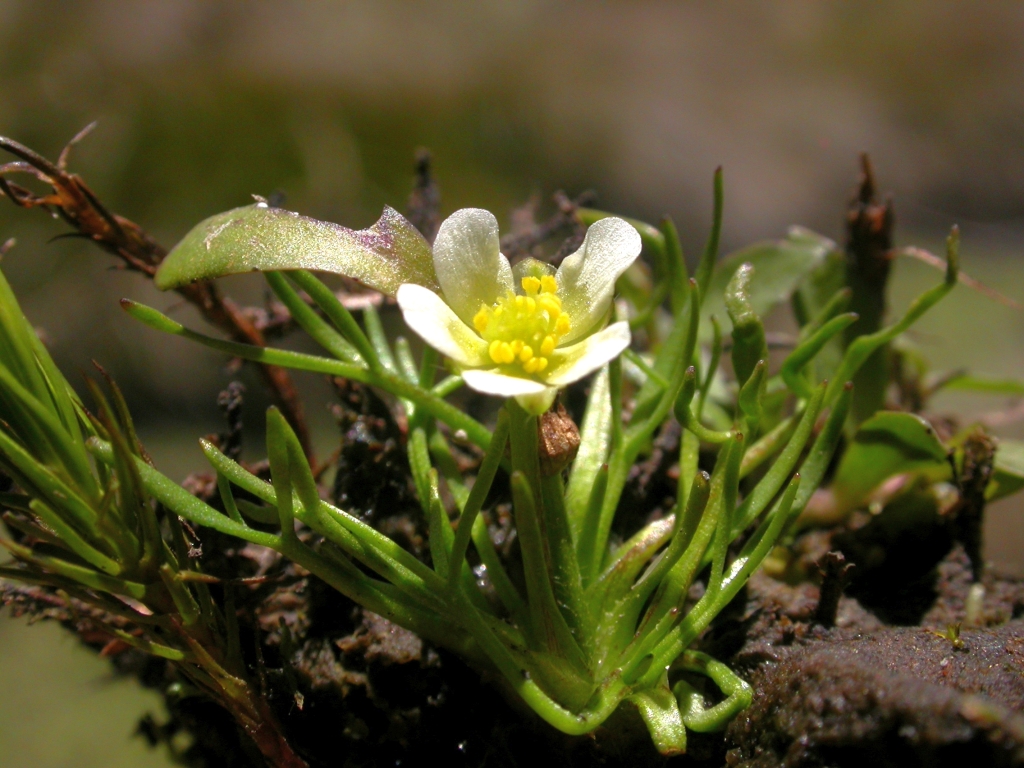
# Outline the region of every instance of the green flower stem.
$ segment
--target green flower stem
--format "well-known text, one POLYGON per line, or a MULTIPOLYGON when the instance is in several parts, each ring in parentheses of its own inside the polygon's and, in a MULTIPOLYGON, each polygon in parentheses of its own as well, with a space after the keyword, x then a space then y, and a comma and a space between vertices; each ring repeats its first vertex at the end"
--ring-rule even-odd
POLYGON ((538 417, 528 413, 512 398, 504 406, 509 415, 509 436, 513 474, 520 474, 519 495, 527 488, 532 491, 532 508, 523 509, 524 516, 536 518, 536 522, 526 519, 526 524, 531 529, 525 537, 520 524, 520 508, 517 500, 515 515, 523 552, 525 570, 529 571, 533 566, 526 563, 527 556, 541 568, 535 575, 548 581, 548 588, 542 592, 545 602, 540 603, 530 594, 530 604, 545 613, 551 608, 546 603, 548 590, 553 589, 554 604, 564 609, 555 611, 563 618, 577 638, 587 637, 589 621, 584 602, 578 563, 564 504, 564 490, 560 474, 545 477, 541 473, 538 452, 538 417), (539 538, 533 541, 533 525, 539 538))
POLYGON ((121 300, 122 308, 138 320, 157 330, 182 337, 236 357, 257 362, 342 377, 381 388, 399 397, 410 400, 455 430, 462 430, 471 442, 485 450, 490 440, 490 432, 485 427, 433 392, 425 390, 390 372, 369 370, 360 366, 318 356, 239 343, 209 337, 186 328, 150 307, 127 300, 121 300))
MULTIPOLYGON (((511 477, 518 536, 520 540, 528 598, 528 607, 530 618, 530 642, 534 650, 552 654, 565 660, 578 669, 586 669, 585 659, 559 607, 553 590, 541 522, 537 512, 536 497, 523 472, 516 470, 511 477)), ((513 423, 512 431, 513 459, 515 464, 516 427, 513 423)))

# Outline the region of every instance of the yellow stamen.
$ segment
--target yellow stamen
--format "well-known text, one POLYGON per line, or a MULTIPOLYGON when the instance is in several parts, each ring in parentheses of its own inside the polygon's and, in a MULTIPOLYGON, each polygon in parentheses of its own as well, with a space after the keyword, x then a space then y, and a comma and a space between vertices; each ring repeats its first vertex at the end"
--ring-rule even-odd
POLYGON ((547 311, 550 317, 557 317, 561 310, 561 302, 558 297, 551 294, 541 294, 538 298, 536 303, 538 308, 543 311, 547 311))
POLYGON ((476 314, 473 319, 474 326, 478 332, 482 334, 486 331, 490 317, 490 310, 485 306, 481 306, 481 308, 476 314))
POLYGON ((521 282, 524 290, 529 295, 534 295, 542 288, 542 281, 535 277, 531 276, 528 276, 523 278, 521 282))
POLYGON ((492 305, 483 305, 472 319, 472 325, 486 342, 489 359, 508 375, 533 376, 541 374, 551 366, 550 357, 557 349, 561 339, 571 328, 570 318, 562 309, 562 300, 557 294, 558 283, 552 275, 540 277, 528 276, 520 279, 525 295, 517 295, 509 291, 492 305))

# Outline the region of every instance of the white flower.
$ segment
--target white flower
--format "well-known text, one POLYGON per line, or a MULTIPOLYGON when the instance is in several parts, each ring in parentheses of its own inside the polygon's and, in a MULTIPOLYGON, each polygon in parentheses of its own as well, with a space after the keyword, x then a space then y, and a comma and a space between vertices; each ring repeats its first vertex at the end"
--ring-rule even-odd
POLYGON ((633 227, 619 218, 605 218, 591 225, 579 250, 564 260, 558 269, 530 258, 518 263, 514 270, 499 249, 498 224, 493 214, 481 209, 462 209, 443 221, 433 246, 433 263, 442 296, 421 285, 406 283, 398 288, 397 299, 407 324, 428 343, 451 359, 461 370, 466 384, 477 391, 516 399, 524 408, 537 415, 550 407, 557 389, 579 380, 620 354, 630 344, 629 324, 621 321, 605 327, 611 312, 615 281, 641 253, 641 239, 633 227))

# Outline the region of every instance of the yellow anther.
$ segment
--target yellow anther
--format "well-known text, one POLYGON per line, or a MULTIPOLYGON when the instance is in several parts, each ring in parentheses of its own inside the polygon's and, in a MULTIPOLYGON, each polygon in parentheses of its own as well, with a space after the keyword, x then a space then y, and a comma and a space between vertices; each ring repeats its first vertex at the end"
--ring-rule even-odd
POLYGON ((531 276, 527 276, 522 279, 522 286, 528 295, 535 295, 542 286, 542 281, 535 277, 531 276))
POLYGON ((540 309, 549 313, 550 317, 556 317, 561 311, 561 302, 558 297, 552 294, 541 294, 537 299, 537 307, 540 309))
POLYGON ((490 311, 486 306, 482 306, 478 313, 474 316, 473 321, 474 326, 478 332, 482 334, 487 328, 490 316, 490 311))
POLYGON ((509 290, 492 305, 483 305, 473 317, 471 323, 486 342, 490 360, 511 375, 532 376, 542 373, 551 367, 551 355, 556 351, 561 339, 571 328, 570 317, 561 309, 562 301, 556 293, 558 287, 556 279, 549 275, 537 277, 531 275, 520 279, 525 295, 517 295, 509 290), (510 370, 504 366, 515 367, 510 370))

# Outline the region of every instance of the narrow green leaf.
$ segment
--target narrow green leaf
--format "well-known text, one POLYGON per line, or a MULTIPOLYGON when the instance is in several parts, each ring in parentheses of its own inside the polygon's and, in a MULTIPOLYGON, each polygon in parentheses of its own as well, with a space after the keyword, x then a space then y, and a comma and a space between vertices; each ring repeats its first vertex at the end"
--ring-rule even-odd
POLYGON ((264 277, 271 288, 288 309, 292 317, 303 329, 312 338, 333 356, 344 362, 358 364, 361 359, 354 346, 319 316, 302 298, 279 272, 265 272, 264 277))

